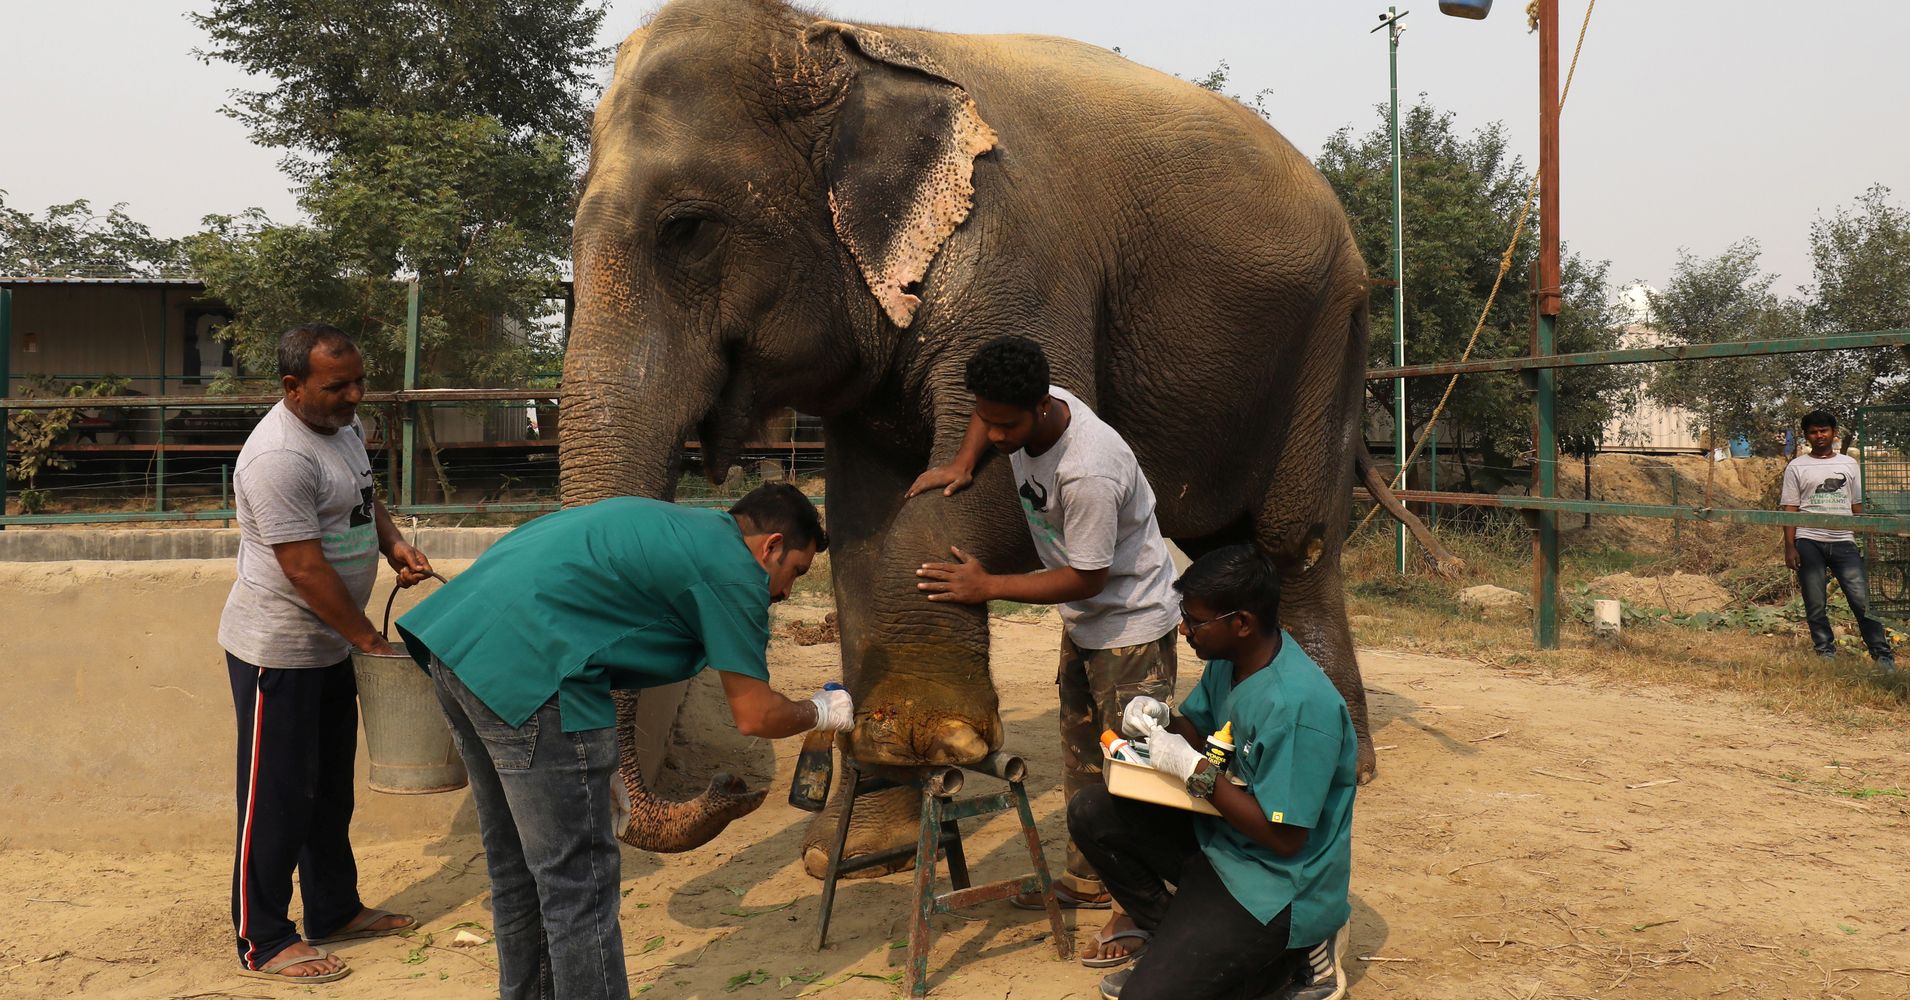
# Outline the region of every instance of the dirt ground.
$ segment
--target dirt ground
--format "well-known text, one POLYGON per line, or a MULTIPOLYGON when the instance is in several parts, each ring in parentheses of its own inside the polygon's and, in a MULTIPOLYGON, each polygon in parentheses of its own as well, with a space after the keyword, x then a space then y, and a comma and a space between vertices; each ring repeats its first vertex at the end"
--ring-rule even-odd
MULTIPOLYGON (((1625 689, 1543 671, 1362 649, 1382 772, 1357 801, 1351 965, 1356 998, 1910 997, 1910 934, 1904 855, 1910 835, 1910 735, 1895 730, 1840 730, 1771 714, 1727 694, 1625 689)), ((356 973, 338 984, 295 989, 235 977, 227 912, 228 857, 223 852, 126 854, 89 851, 79 830, 69 851, 7 849, 0 833, 0 996, 26 998, 479 997, 494 989, 492 948, 449 946, 459 929, 489 937, 483 859, 468 806, 444 836, 409 842, 360 842, 358 850, 366 900, 419 915, 424 934, 342 945, 356 973)), ((777 745, 778 773, 769 804, 698 853, 667 857, 625 852, 623 927, 633 990, 655 997, 888 997, 898 992, 909 888, 905 875, 846 884, 837 899, 829 948, 813 950, 820 886, 801 871, 797 849, 806 817, 783 804, 797 741, 777 745)), ((1037 999, 1090 996, 1100 973, 1056 961, 1043 918, 995 903, 937 921, 931 983, 936 997, 1037 999)), ((1028 755, 1046 853, 1058 859, 1063 841, 1052 680, 1057 624, 1050 618, 997 620, 995 657, 1011 747, 1028 755)), ((964 830, 978 880, 1016 875, 1024 861, 1010 822, 998 816, 964 830)), ((779 687, 806 692, 835 674, 836 647, 777 642, 771 661, 779 687)), ((1184 649, 1182 690, 1195 680, 1184 649)))

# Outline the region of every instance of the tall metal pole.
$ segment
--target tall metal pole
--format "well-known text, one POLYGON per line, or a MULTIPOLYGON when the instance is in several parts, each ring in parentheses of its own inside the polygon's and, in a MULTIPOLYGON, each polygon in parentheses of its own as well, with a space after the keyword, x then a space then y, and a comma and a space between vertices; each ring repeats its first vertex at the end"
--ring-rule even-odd
MULTIPOLYGON (((400 475, 400 505, 408 508, 414 504, 416 475, 415 458, 417 431, 417 403, 403 402, 402 451, 400 475)), ((406 350, 403 389, 410 390, 417 388, 420 316, 420 285, 413 279, 408 290, 406 332, 406 350)))
MULTIPOLYGON (((0 287, 0 400, 10 396, 11 382, 10 366, 12 323, 12 289, 0 287)), ((5 515, 8 488, 5 470, 9 446, 8 423, 12 411, 0 409, 0 515, 5 515)), ((0 530, 4 530, 4 525, 0 525, 0 530)))
MULTIPOLYGON (((162 407, 157 410, 158 429, 156 440, 155 463, 155 511, 164 512, 166 504, 166 483, 168 467, 167 455, 166 408, 162 407)), ((167 353, 169 348, 167 334, 168 311, 166 307, 167 291, 162 285, 158 291, 160 304, 159 315, 159 349, 158 392, 161 397, 166 395, 168 385, 167 372, 167 353)))
MULTIPOLYGON (((1403 213, 1399 119, 1397 56, 1401 28, 1399 22, 1403 15, 1388 7, 1392 205, 1393 355, 1395 366, 1404 366, 1403 213)), ((1396 462, 1400 485, 1405 484, 1408 449, 1408 420, 1405 378, 1395 379, 1394 394, 1394 430, 1396 462)), ((1407 569, 1407 529, 1403 522, 1395 523, 1396 572, 1403 575, 1407 569)))
MULTIPOLYGON (((1540 248, 1537 317, 1531 348, 1533 357, 1555 354, 1556 321, 1561 307, 1559 93, 1559 43, 1558 0, 1539 0, 1540 69, 1539 74, 1540 150, 1540 248)), ((1558 570, 1559 548, 1556 511, 1542 511, 1535 516, 1533 601, 1535 646, 1542 649, 1558 648, 1558 570)), ((1549 498, 1557 496, 1556 395, 1553 369, 1535 370, 1534 473, 1535 496, 1549 498)))

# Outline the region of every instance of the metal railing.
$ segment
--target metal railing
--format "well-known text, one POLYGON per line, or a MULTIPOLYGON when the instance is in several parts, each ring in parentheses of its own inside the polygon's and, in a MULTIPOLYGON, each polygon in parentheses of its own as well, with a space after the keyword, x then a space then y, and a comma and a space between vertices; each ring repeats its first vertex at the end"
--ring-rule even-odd
POLYGON ((1395 490, 1401 501, 1508 508, 1523 512, 1534 530, 1533 637, 1538 648, 1556 648, 1558 643, 1557 514, 1568 513, 1773 526, 1824 527, 1867 532, 1910 532, 1910 513, 1868 514, 1848 517, 1768 510, 1673 506, 1557 498, 1556 388, 1550 373, 1558 369, 1605 365, 1673 363, 1713 359, 1870 348, 1910 348, 1910 328, 1815 336, 1553 355, 1536 344, 1533 354, 1514 358, 1401 366, 1368 370, 1369 381, 1515 371, 1525 376, 1534 407, 1535 496, 1472 494, 1423 490, 1395 490))

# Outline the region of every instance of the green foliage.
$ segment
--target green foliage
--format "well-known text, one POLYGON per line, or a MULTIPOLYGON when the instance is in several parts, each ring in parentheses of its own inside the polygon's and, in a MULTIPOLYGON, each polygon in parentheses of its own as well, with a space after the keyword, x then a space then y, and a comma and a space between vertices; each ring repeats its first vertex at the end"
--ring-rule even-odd
MULTIPOLYGON (((45 471, 71 469, 75 464, 55 450, 65 439, 73 423, 82 417, 82 409, 77 407, 47 410, 10 410, 7 420, 9 450, 15 454, 14 461, 6 466, 5 477, 26 486, 20 500, 27 513, 35 513, 44 506, 49 498, 45 491, 36 489, 37 477, 45 471)), ((49 398, 60 397, 92 399, 120 395, 128 383, 128 379, 110 375, 95 381, 66 382, 41 375, 24 378, 17 395, 26 398, 49 398)))
POLYGON ((1194 84, 1202 88, 1228 97, 1250 109, 1264 119, 1269 119, 1270 115, 1265 103, 1266 99, 1274 92, 1272 88, 1263 88, 1248 96, 1226 92, 1231 75, 1231 66, 1225 59, 1219 61, 1214 69, 1203 75, 1192 80, 1194 84))
POLYGON ((277 337, 288 327, 311 320, 330 321, 359 340, 374 378, 388 385, 402 369, 407 295, 403 279, 415 276, 422 286, 420 372, 466 385, 515 384, 556 366, 561 347, 534 333, 560 277, 555 264, 567 251, 569 170, 560 142, 550 136, 525 145, 511 139, 494 119, 351 112, 340 118, 344 145, 320 168, 300 196, 310 224, 277 225, 258 212, 208 218, 208 230, 188 239, 188 253, 211 293, 233 307, 238 317, 225 328, 249 368, 270 371, 277 337))
MULTIPOLYGON (((1413 364, 1460 359, 1487 300, 1531 179, 1509 150, 1503 126, 1497 123, 1461 136, 1452 113, 1437 109, 1423 97, 1401 117, 1406 361, 1413 364)), ((1390 274, 1392 217, 1391 144, 1387 107, 1378 107, 1379 123, 1364 135, 1344 127, 1328 139, 1317 162, 1346 209, 1363 256, 1374 274, 1390 274)), ((1530 398, 1515 375, 1468 375, 1445 409, 1470 444, 1501 458, 1519 453, 1529 442, 1530 398)), ((1556 330, 1559 352, 1604 350, 1618 347, 1621 317, 1607 286, 1607 265, 1567 254, 1562 262, 1563 307, 1556 330)), ((1564 442, 1596 443, 1610 418, 1633 404, 1640 375, 1627 367, 1611 366, 1561 372, 1557 379, 1559 436, 1564 442)), ((1536 220, 1529 220, 1472 355, 1477 358, 1516 356, 1529 352, 1529 270, 1538 250, 1536 220)), ((1373 290, 1370 364, 1392 363, 1393 289, 1379 286, 1373 290)), ((1415 437, 1420 435, 1445 389, 1444 378, 1408 381, 1408 428, 1415 437)), ((1390 413, 1393 391, 1390 385, 1373 388, 1376 401, 1390 413)))
MULTIPOLYGON (((1802 307, 1771 292, 1777 276, 1761 271, 1761 249, 1754 239, 1735 243, 1714 258, 1700 258, 1683 249, 1666 288, 1650 293, 1653 324, 1668 343, 1699 344, 1803 335, 1806 321, 1802 307)), ((1739 435, 1763 437, 1782 427, 1794 408, 1786 393, 1793 363, 1789 356, 1772 355, 1653 366, 1648 393, 1665 404, 1690 409, 1692 433, 1715 432, 1719 443, 1739 435)))
POLYGON ((189 15, 210 37, 209 47, 195 52, 204 62, 224 61, 274 83, 271 89, 235 92, 224 112, 247 126, 259 144, 329 154, 349 143, 340 126, 349 111, 376 110, 396 116, 435 115, 451 118, 489 118, 515 140, 554 135, 573 152, 583 150, 588 138, 588 115, 580 94, 590 89, 607 52, 594 44, 605 10, 585 0, 551 0, 537 4, 427 0, 215 0, 207 13, 189 15))
MULTIPOLYGON (((1813 223, 1810 236, 1816 288, 1809 312, 1814 328, 1824 332, 1856 332, 1910 327, 1910 210, 1890 200, 1890 188, 1875 184, 1854 200, 1855 204, 1813 223)), ((1879 403, 1910 403, 1905 376, 1910 374, 1903 351, 1891 348, 1803 355, 1794 366, 1793 394, 1802 409, 1821 406, 1847 416, 1854 408, 1879 403)))
POLYGON ((181 273, 186 265, 181 241, 155 237, 146 226, 126 215, 124 203, 113 205, 104 215, 96 215, 89 201, 83 199, 47 207, 39 218, 5 205, 5 192, 0 190, 0 274, 16 276, 73 276, 78 275, 161 276, 181 273))

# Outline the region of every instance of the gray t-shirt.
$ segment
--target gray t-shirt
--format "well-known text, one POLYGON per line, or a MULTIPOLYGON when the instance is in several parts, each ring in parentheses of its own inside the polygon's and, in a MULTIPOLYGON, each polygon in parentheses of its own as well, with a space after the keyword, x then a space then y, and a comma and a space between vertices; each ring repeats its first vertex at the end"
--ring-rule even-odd
POLYGON ((280 403, 273 407, 248 437, 238 459, 233 478, 240 537, 235 583, 221 616, 218 639, 225 650, 249 664, 274 668, 308 668, 334 665, 349 656, 350 642, 316 615, 281 571, 272 545, 319 538, 324 557, 339 574, 356 605, 365 605, 377 573, 378 543, 374 518, 374 484, 359 422, 328 436, 312 430, 280 403))
POLYGON ((1105 649, 1154 642, 1173 629, 1178 611, 1171 558, 1155 519, 1155 497, 1132 451, 1120 435, 1070 392, 1051 385, 1050 394, 1070 407, 1071 423, 1055 445, 1037 457, 1018 450, 1009 457, 1012 471, 1038 554, 1046 568, 1109 569, 1107 584, 1098 596, 1059 605, 1069 639, 1081 649, 1105 649))
MULTIPOLYGON (((1792 460, 1784 470, 1779 505, 1797 505, 1803 512, 1823 514, 1852 515, 1854 505, 1862 503, 1861 474, 1859 465, 1852 457, 1839 454, 1822 460, 1803 453, 1792 460)), ((1851 531, 1808 527, 1799 527, 1796 537, 1823 542, 1855 541, 1851 531)))

